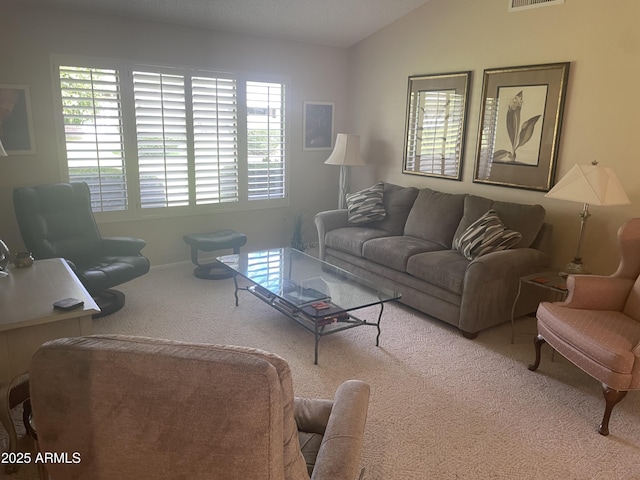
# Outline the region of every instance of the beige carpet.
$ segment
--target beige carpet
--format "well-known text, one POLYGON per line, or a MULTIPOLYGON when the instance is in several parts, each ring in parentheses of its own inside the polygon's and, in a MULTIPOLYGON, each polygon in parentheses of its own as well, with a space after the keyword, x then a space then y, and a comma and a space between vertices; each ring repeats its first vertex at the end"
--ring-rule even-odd
MULTIPOLYGON (((150 274, 122 286, 127 296, 126 308, 115 314, 95 321, 94 332, 144 335, 188 341, 244 345, 271 351, 287 359, 292 368, 296 394, 317 397, 330 397, 342 381, 354 378, 364 380, 372 386, 363 460, 368 480, 449 479, 640 479, 640 392, 633 392, 614 410, 609 438, 595 432, 604 408, 600 385, 557 355, 554 363, 547 345, 539 372, 525 368, 533 358, 532 340, 536 321, 528 317, 516 321, 516 343, 511 345, 509 324, 481 333, 476 340, 466 340, 456 330, 400 305, 386 307, 380 348, 375 347, 375 328, 361 327, 321 339, 319 366, 313 366, 313 335, 245 292, 240 292, 240 306, 234 307, 233 280, 209 281, 193 278, 190 263, 153 268, 150 274)), ((20 479, 36 478, 33 469, 25 468, 11 478, 20 479)), ((374 319, 377 310, 367 310, 367 315, 374 319)))

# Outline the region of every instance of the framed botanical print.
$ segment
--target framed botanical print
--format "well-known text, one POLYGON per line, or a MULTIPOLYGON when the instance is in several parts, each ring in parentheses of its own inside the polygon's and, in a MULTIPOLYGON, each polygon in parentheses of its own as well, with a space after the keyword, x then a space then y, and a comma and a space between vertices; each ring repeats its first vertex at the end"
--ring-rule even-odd
POLYGON ((474 175, 474 182, 543 191, 547 191, 553 186, 570 63, 560 63, 507 68, 488 69, 484 71, 478 144, 474 175))

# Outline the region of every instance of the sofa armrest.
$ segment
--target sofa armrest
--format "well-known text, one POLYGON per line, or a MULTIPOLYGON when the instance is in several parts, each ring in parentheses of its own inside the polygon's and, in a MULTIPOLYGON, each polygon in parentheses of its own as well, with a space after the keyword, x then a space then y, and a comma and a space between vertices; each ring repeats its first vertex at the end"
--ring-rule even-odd
POLYGON ((634 279, 594 275, 570 275, 567 279, 568 296, 561 305, 568 308, 608 311, 622 311, 624 307, 630 291, 634 284, 634 279))
POLYGON ((360 460, 363 442, 369 399, 370 388, 368 384, 357 380, 350 380, 343 383, 336 392, 311 479, 316 480, 345 480, 356 479, 360 470, 360 460))
POLYGON ((132 237, 110 237, 106 238, 102 238, 100 243, 99 250, 101 256, 135 256, 140 255, 140 251, 145 247, 146 243, 144 240, 132 237))
POLYGON ((550 265, 551 259, 550 255, 542 251, 532 248, 519 248, 495 252, 481 256, 471 261, 467 268, 467 273, 465 276, 465 288, 467 283, 476 281, 483 282, 492 279, 499 278, 503 278, 508 275, 512 276, 516 279, 527 274, 534 273, 546 268, 550 265))
POLYGON ((493 325, 509 321, 518 290, 519 281, 520 277, 538 272, 547 269, 551 262, 551 257, 546 253, 533 248, 519 248, 490 253, 477 258, 468 264, 465 275, 460 310, 459 329, 468 334, 474 334, 493 325))
POLYGON ((330 231, 339 228, 349 226, 348 219, 348 212, 345 208, 340 210, 331 210, 317 213, 315 217, 315 223, 318 234, 319 258, 324 261, 325 258, 325 235, 330 231))

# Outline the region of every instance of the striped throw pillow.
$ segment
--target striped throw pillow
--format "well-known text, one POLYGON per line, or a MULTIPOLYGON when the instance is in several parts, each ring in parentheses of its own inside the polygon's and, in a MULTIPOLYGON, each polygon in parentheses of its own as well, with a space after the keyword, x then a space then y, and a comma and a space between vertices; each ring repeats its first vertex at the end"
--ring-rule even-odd
POLYGON ((383 202, 384 187, 383 183, 379 183, 364 190, 346 195, 346 199, 348 211, 348 222, 354 224, 361 224, 385 219, 386 213, 383 202))
POLYGON ((494 210, 490 210, 482 216, 468 227, 461 235, 454 239, 453 244, 453 248, 461 252, 467 259, 472 260, 483 255, 493 252, 512 248, 519 243, 522 238, 521 233, 506 228, 494 210))

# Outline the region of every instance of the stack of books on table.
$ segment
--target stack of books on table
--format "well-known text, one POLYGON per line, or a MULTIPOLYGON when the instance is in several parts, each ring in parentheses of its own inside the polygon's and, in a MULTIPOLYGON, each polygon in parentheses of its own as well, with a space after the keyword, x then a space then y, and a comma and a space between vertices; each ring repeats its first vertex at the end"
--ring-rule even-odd
POLYGON ((307 306, 301 309, 305 314, 310 317, 320 326, 325 326, 334 323, 344 321, 349 319, 349 314, 340 307, 329 302, 325 301, 320 301, 307 306))
POLYGON ((275 294, 267 289, 261 286, 256 284, 248 288, 248 290, 258 295, 267 299, 272 299, 275 295, 275 294))
POLYGON ((317 303, 330 301, 330 296, 313 288, 297 287, 299 288, 292 289, 283 293, 283 299, 295 306, 301 308, 317 303))
POLYGON ((537 277, 531 279, 531 281, 554 288, 565 291, 567 290, 566 281, 565 279, 561 277, 556 280, 551 280, 545 277, 537 277))

